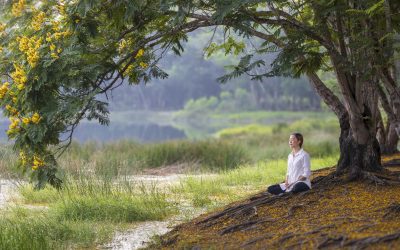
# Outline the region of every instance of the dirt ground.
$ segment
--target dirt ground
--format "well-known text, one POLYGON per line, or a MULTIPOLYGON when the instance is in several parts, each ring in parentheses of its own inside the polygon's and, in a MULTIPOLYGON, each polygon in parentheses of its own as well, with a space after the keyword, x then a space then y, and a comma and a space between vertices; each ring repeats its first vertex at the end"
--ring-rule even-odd
POLYGON ((211 213, 203 215, 185 224, 180 225, 166 235, 162 236, 158 244, 150 246, 150 249, 297 249, 400 249, 400 183, 400 154, 382 157, 385 170, 378 178, 348 182, 343 178, 334 176, 335 167, 326 168, 313 172, 312 178, 313 190, 297 194, 285 194, 281 196, 274 196, 262 193, 257 194, 245 200, 238 201, 211 213))

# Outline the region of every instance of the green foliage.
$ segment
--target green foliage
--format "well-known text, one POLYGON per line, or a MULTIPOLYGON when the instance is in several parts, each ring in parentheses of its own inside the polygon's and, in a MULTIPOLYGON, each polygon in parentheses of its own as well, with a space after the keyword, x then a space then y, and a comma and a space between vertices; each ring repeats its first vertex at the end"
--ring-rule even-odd
MULTIPOLYGON (((1 25, 1 38, 0 70, 3 84, 0 105, 6 110, 5 114, 13 121, 7 133, 10 139, 15 139, 15 150, 21 152, 21 169, 25 172, 31 173, 32 179, 37 181, 37 187, 43 187, 46 182, 59 187, 61 183, 60 177, 56 175, 57 163, 53 155, 59 152, 50 146, 61 144, 60 135, 64 133, 71 134, 82 119, 97 120, 100 124, 107 125, 109 121, 107 103, 99 99, 99 95, 104 94, 126 79, 130 83, 148 82, 153 78, 165 78, 166 74, 155 65, 157 60, 152 50, 153 46, 164 44, 165 49, 172 47, 180 49, 181 40, 185 38, 185 33, 171 33, 170 19, 161 14, 159 2, 132 1, 128 3, 104 3, 104 1, 66 1, 62 3, 55 1, 18 1, 2 6, 2 19, 6 23, 1 25), (159 32, 164 35, 148 39, 145 35, 159 32), (160 40, 146 49, 147 44, 155 40, 160 40)), ((68 146, 69 137, 61 146, 68 146)))
POLYGON ((35 250, 50 249, 61 249, 85 247, 93 246, 93 242, 103 243, 109 239, 112 233, 113 227, 108 224, 85 222, 61 221, 52 215, 41 212, 32 212, 31 210, 20 208, 15 208, 10 211, 6 211, 0 220, 0 249, 31 249, 35 250))
POLYGON ((207 140, 203 141, 176 141, 153 144, 140 144, 129 141, 124 141, 116 143, 110 143, 97 147, 92 147, 90 143, 82 145, 74 144, 71 148, 60 160, 60 164, 65 170, 74 175, 78 176, 84 172, 85 166, 89 166, 97 174, 104 176, 113 177, 123 174, 136 173, 141 170, 145 169, 184 163, 189 164, 198 164, 202 170, 218 170, 235 168, 241 164, 249 161, 248 153, 238 144, 215 140, 207 140), (90 165, 94 162, 96 163, 94 167, 90 165), (83 155, 88 157, 86 159, 81 157, 83 155))
MULTIPOLYGON (((344 1, 323 1, 300 4, 292 1, 229 1, 225 0, 195 1, 172 0, 154 1, 104 1, 100 0, 82 1, 7 1, 1 8, 0 41, 1 51, 0 55, 1 91, 0 105, 11 121, 8 132, 9 138, 14 140, 15 150, 21 154, 20 167, 37 181, 37 187, 43 187, 46 182, 59 187, 61 183, 60 176, 56 175, 57 163, 54 155, 60 152, 53 145, 69 146, 70 137, 65 141, 60 141, 60 135, 68 133, 72 136, 73 131, 82 119, 93 119, 104 125, 109 123, 107 102, 102 101, 101 95, 126 82, 131 84, 146 83, 155 78, 164 78, 168 75, 158 67, 159 59, 168 49, 179 55, 184 50, 183 44, 187 39, 187 33, 201 27, 223 25, 227 39, 220 45, 211 44, 209 54, 221 48, 227 53, 243 53, 238 64, 230 67, 232 71, 219 79, 225 82, 242 75, 250 75, 252 80, 261 80, 266 77, 277 76, 299 76, 320 71, 342 70, 347 76, 363 76, 362 82, 374 81, 377 69, 393 67, 393 54, 397 47, 392 46, 392 34, 398 32, 399 22, 397 15, 386 15, 385 8, 392 7, 392 12, 397 14, 399 6, 392 1, 385 7, 385 1, 365 0, 356 5, 351 5, 344 1), (249 39, 255 36, 265 41, 261 45, 253 43, 255 49, 244 51, 245 45, 239 39, 249 39), (278 54, 270 68, 259 56, 274 51, 278 54), (343 25, 334 29, 338 22, 343 25), (392 23, 393 28, 387 28, 392 23)), ((345 96, 357 96, 354 92, 345 96)))

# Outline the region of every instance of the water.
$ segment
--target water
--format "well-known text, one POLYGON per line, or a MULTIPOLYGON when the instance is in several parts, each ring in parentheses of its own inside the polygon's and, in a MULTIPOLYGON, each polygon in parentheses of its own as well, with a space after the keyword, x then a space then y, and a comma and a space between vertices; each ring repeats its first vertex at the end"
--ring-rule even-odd
MULTIPOLYGON (((176 128, 171 125, 161 125, 154 123, 139 123, 113 122, 112 120, 109 126, 103 126, 94 122, 82 122, 74 131, 73 139, 82 143, 90 141, 105 142, 109 142, 129 139, 134 141, 147 143, 154 142, 160 142, 170 140, 184 139, 188 137, 183 130, 176 128)), ((5 119, 0 122, 0 142, 7 142, 8 138, 6 134, 9 124, 5 119)), ((61 139, 63 139, 67 136, 62 136, 61 139)))

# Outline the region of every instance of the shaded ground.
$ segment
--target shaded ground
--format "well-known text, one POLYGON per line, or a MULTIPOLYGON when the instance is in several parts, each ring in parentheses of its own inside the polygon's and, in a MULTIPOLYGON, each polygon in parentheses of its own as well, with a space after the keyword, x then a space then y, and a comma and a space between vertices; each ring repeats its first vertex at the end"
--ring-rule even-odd
MULTIPOLYGON (((351 249, 400 249, 400 185, 394 183, 390 184, 372 180, 348 182, 331 174, 336 169, 332 167, 313 172, 313 190, 295 195, 289 194, 275 197, 261 193, 247 199, 229 205, 219 211, 203 215, 188 223, 180 225, 160 239, 160 244, 166 249, 198 248, 205 249, 213 248, 238 249, 329 249, 341 247, 351 249)), ((400 154, 382 158, 387 170, 381 177, 392 181, 400 180, 400 154)), ((161 248, 161 245, 154 245, 149 248, 161 248)))

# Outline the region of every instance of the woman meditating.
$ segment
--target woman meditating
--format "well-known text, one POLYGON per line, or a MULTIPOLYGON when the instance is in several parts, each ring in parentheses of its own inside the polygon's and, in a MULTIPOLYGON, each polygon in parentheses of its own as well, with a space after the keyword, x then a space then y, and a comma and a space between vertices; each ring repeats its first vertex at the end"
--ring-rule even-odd
POLYGON ((309 154, 302 149, 303 141, 303 136, 299 133, 294 133, 290 135, 289 141, 289 145, 292 151, 288 157, 288 165, 286 179, 284 183, 276 184, 268 187, 267 191, 270 193, 275 195, 287 192, 291 192, 296 193, 304 191, 311 189, 311 185, 310 178, 311 174, 310 165, 310 158, 309 154))

